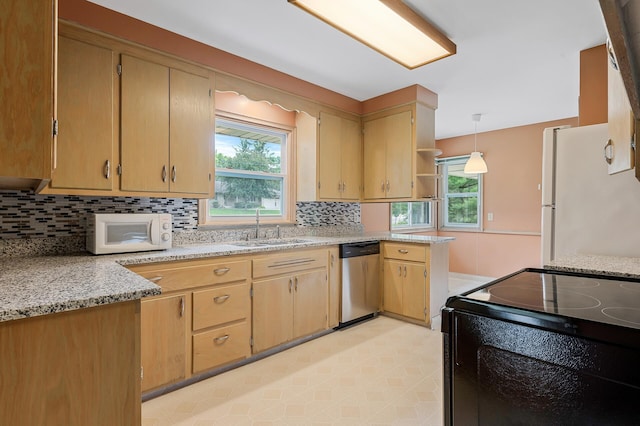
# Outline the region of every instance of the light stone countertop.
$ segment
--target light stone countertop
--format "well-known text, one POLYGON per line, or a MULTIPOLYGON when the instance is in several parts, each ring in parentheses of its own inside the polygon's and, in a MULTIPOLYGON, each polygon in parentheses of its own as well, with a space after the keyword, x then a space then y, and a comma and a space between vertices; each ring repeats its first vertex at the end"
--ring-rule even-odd
POLYGON ((594 255, 581 254, 573 256, 560 258, 550 262, 545 268, 569 272, 584 273, 613 276, 635 278, 640 278, 640 258, 636 258, 594 255))
POLYGON ((0 257, 0 322, 137 299, 160 294, 160 287, 123 267, 127 265, 266 252, 311 247, 319 247, 346 243, 370 241, 392 241, 428 244, 443 244, 455 239, 450 237, 438 237, 389 233, 364 233, 360 234, 327 237, 303 236, 281 239, 288 244, 251 246, 236 245, 232 242, 186 245, 160 251, 95 256, 88 254, 81 254, 65 256, 21 257, 0 257))

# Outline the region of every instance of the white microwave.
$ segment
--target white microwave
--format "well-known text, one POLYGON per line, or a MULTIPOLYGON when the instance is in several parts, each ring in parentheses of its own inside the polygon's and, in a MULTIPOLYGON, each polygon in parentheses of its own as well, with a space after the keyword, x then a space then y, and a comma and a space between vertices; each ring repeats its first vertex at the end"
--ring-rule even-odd
POLYGON ((104 254, 168 249, 172 247, 172 216, 168 214, 92 214, 87 218, 86 250, 94 254, 104 254))

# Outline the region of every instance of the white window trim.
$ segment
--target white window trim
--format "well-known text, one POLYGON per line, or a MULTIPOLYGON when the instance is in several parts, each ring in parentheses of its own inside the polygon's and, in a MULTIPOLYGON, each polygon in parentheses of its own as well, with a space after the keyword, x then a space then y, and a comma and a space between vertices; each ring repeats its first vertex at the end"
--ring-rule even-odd
MULTIPOLYGON (((464 197, 464 195, 456 195, 453 197, 447 197, 447 186, 448 182, 447 177, 443 169, 450 165, 465 164, 470 156, 468 155, 443 158, 437 160, 438 167, 440 167, 442 172, 441 186, 442 198, 439 213, 440 221, 438 229, 445 231, 483 231, 483 174, 478 174, 478 189, 477 196, 478 200, 477 207, 477 214, 478 220, 477 224, 464 224, 448 223, 447 207, 448 205, 448 198, 453 198, 464 197)), ((476 194, 475 192, 465 194, 476 194)))
MULTIPOLYGON (((389 203, 389 228, 391 232, 398 233, 406 233, 421 232, 432 231, 436 229, 434 218, 434 210, 432 202, 428 202, 429 204, 429 224, 409 225, 405 225, 397 227, 394 227, 392 222, 393 218, 392 213, 392 204, 394 203, 389 203)), ((410 204, 415 202, 408 201, 409 205, 410 204)), ((417 202, 424 202, 422 201, 414 201, 417 202)))
MULTIPOLYGON (((295 223, 294 213, 295 209, 295 159, 294 155, 295 133, 293 128, 286 125, 253 118, 230 113, 217 111, 215 118, 238 123, 242 125, 264 128, 267 132, 286 133, 285 149, 286 157, 283 161, 280 174, 268 174, 263 172, 247 171, 233 172, 233 174, 242 174, 248 177, 259 178, 267 178, 279 176, 284 177, 282 194, 283 198, 282 205, 282 215, 277 217, 269 216, 260 216, 260 224, 290 224, 295 223)), ((255 225, 256 221, 255 216, 234 217, 230 216, 212 217, 208 215, 208 205, 209 199, 200 199, 198 205, 198 223, 200 227, 217 226, 255 225)), ((215 156, 215 142, 213 151, 215 156)))

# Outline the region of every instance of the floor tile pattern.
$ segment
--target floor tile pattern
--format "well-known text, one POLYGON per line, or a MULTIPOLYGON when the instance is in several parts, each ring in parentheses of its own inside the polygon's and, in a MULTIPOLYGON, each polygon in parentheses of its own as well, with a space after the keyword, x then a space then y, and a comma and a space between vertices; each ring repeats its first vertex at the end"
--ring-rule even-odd
POLYGON ((296 347, 146 402, 142 406, 143 426, 180 425, 198 426, 213 425, 442 425, 442 381, 441 332, 381 316, 374 319, 346 329, 332 333, 296 347))

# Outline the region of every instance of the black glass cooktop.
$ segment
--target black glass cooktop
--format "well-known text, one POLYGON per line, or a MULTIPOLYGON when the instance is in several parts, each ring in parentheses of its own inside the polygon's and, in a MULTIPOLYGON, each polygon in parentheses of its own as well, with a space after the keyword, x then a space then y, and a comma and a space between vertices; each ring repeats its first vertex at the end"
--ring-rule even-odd
POLYGON ((497 305, 522 309, 548 315, 566 318, 582 319, 599 323, 632 328, 640 330, 640 282, 611 277, 560 273, 546 270, 527 269, 506 277, 481 288, 465 293, 461 297, 477 301, 484 305, 497 305))

